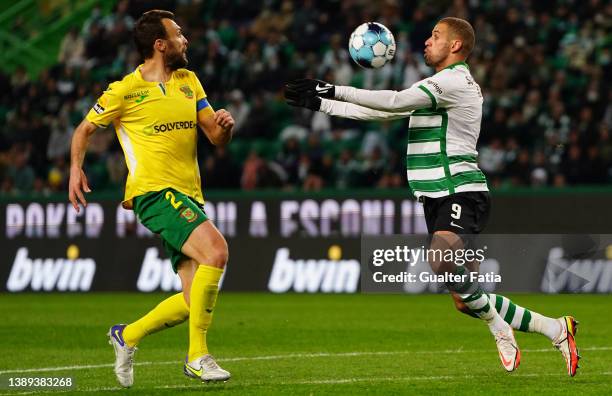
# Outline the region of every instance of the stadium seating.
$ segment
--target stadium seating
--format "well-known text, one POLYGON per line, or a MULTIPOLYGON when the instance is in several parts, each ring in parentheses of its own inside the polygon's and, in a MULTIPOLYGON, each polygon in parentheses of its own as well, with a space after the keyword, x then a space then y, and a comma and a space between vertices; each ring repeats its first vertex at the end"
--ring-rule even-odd
MULTIPOLYGON (((235 1, 167 2, 185 28, 189 43, 190 68, 198 74, 214 108, 247 109, 229 148, 229 160, 239 169, 252 151, 272 169, 276 169, 288 130, 299 131, 299 149, 302 171, 296 180, 281 179, 286 187, 301 188, 308 174, 324 178, 323 187, 351 187, 321 174, 321 153, 333 156, 333 168, 338 168, 342 150, 348 150, 363 170, 371 164, 373 144, 387 157, 392 153, 402 159, 405 148, 407 120, 384 124, 357 123, 290 108, 281 100, 284 81, 308 75, 371 89, 402 89, 430 72, 421 60, 422 45, 439 15, 461 15, 472 21, 477 34, 477 47, 468 62, 486 97, 479 159, 492 187, 604 184, 611 183, 612 143, 609 132, 612 121, 612 109, 606 83, 612 78, 609 57, 610 34, 604 24, 606 9, 597 2, 589 2, 577 12, 551 3, 511 2, 476 8, 458 3, 447 10, 438 5, 400 7, 394 2, 387 2, 372 14, 340 2, 314 2, 314 8, 299 8, 292 2, 235 1), (382 21, 396 33, 399 53, 393 63, 377 72, 365 71, 350 63, 345 45, 350 31, 365 17, 382 21), (309 149, 307 135, 317 133, 320 147, 309 149), (340 21, 330 22, 330 15, 346 15, 340 21)), ((25 0, 0 9, 0 86, 6 93, 0 102, 0 193, 43 192, 61 191, 66 186, 68 153, 65 141, 106 85, 132 70, 140 63, 130 39, 130 27, 149 3, 123 0, 118 2, 74 1, 49 2, 25 0)), ((86 171, 94 171, 97 191, 119 187, 126 171, 117 164, 122 152, 109 130, 100 137, 103 149, 87 157, 86 171)), ((374 168, 370 182, 378 186, 388 174, 404 177, 402 167, 386 161, 383 168, 374 168)), ((200 161, 216 161, 215 148, 202 139, 200 161)), ((255 187, 266 187, 269 172, 264 172, 255 187)), ((215 178, 206 178, 209 188, 215 188, 215 178)))

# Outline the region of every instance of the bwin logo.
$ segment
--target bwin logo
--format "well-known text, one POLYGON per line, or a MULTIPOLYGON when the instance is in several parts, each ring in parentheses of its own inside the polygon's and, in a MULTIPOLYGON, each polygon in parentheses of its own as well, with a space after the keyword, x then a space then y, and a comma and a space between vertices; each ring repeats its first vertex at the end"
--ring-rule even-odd
POLYGON ((268 285, 269 290, 276 293, 282 293, 290 291, 313 293, 317 292, 334 293, 354 293, 357 289, 360 277, 360 266, 358 260, 340 260, 341 254, 340 247, 334 245, 329 250, 330 259, 291 259, 289 248, 279 248, 276 253, 274 262, 268 285))
POLYGON ((146 292, 151 292, 160 289, 163 291, 181 291, 181 282, 179 277, 174 273, 169 259, 163 259, 159 257, 159 250, 153 247, 146 250, 141 269, 137 282, 137 287, 139 291, 146 292))
POLYGON ((28 248, 23 247, 19 248, 15 257, 6 286, 8 291, 15 292, 24 291, 29 287, 34 291, 89 291, 96 271, 96 262, 90 258, 78 258, 79 248, 72 244, 67 251, 67 258, 29 258, 28 248))
POLYGON ((542 280, 541 287, 542 291, 548 293, 572 292, 591 293, 608 293, 612 292, 612 259, 599 259, 593 258, 573 259, 566 257, 565 250, 561 247, 552 247, 549 252, 547 263, 542 280))

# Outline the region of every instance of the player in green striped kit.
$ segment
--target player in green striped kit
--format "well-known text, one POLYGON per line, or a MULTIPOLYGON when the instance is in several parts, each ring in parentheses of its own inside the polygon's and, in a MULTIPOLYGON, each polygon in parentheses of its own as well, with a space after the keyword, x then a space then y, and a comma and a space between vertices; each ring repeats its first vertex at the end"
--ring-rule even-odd
MULTIPOLYGON (((401 91, 373 91, 333 85, 319 80, 303 79, 286 84, 285 95, 288 104, 326 113, 330 115, 360 120, 389 120, 410 117, 407 152, 407 176, 411 193, 423 204, 428 230, 431 236, 430 249, 461 249, 469 246, 469 235, 481 233, 487 222, 490 208, 490 199, 485 176, 478 167, 476 146, 480 131, 483 98, 479 85, 475 82, 465 61, 474 47, 475 39, 473 28, 467 21, 457 18, 444 18, 438 22, 427 41, 424 55, 426 63, 436 70, 436 74, 418 82, 408 89, 401 91)), ((447 283, 458 310, 486 321, 495 339, 502 364, 507 371, 514 371, 520 363, 520 352, 512 329, 540 333, 548 337, 564 356, 569 376, 575 375, 579 357, 574 339, 577 323, 571 315, 556 319, 544 316, 519 306, 503 296, 484 293, 478 282, 471 282, 467 276, 461 281, 447 283)), ((469 270, 452 262, 441 259, 430 262, 435 274, 465 275, 469 270)))

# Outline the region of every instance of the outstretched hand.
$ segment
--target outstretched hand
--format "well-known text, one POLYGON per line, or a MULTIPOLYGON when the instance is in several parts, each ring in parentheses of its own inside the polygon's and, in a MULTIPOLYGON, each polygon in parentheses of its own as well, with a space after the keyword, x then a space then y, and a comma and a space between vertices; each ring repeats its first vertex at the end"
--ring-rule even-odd
POLYGON ((311 96, 304 93, 291 88, 287 84, 285 87, 284 96, 287 103, 292 106, 299 107, 304 107, 317 112, 320 108, 322 101, 320 97, 316 96, 311 96))
POLYGON ((335 95, 335 86, 331 84, 321 80, 315 79, 298 79, 288 83, 286 87, 291 90, 299 93, 303 95, 312 97, 317 96, 323 98, 328 98, 333 99, 335 95))
POLYGON ((320 80, 312 79, 297 79, 286 84, 284 94, 286 100, 289 105, 299 107, 304 107, 316 111, 320 110, 321 102, 321 98, 334 98, 335 92, 335 86, 320 80))

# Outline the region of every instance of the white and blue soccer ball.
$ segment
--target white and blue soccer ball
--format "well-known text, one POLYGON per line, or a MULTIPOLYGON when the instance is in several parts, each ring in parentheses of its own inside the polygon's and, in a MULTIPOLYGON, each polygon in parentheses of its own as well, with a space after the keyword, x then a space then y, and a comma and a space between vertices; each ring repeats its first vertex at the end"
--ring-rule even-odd
POLYGON ((396 51, 396 45, 392 32, 385 26, 376 22, 367 22, 357 27, 351 35, 349 42, 349 52, 352 59, 361 67, 372 69, 377 69, 382 67, 393 59, 396 51))

